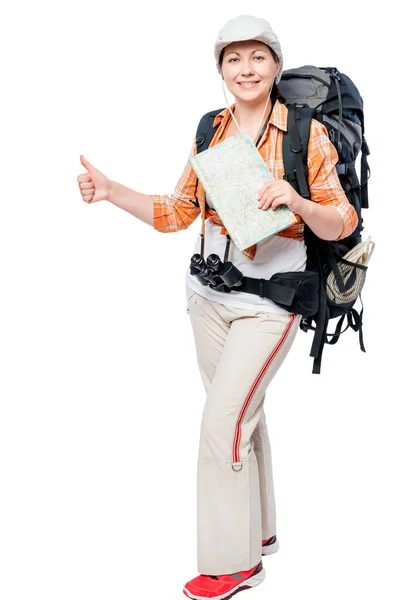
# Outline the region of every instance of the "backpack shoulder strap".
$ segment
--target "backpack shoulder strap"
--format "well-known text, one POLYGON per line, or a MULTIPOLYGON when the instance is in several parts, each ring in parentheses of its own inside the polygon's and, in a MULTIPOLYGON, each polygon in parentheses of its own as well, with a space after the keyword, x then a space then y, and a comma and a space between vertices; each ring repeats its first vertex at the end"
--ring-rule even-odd
MULTIPOLYGON (((311 199, 308 181, 308 150, 311 122, 316 113, 315 109, 300 105, 290 104, 288 108, 287 130, 283 137, 283 157, 285 172, 285 178, 301 196, 307 199, 311 199)), ((329 309, 327 305, 325 289, 320 280, 320 299, 318 315, 302 321, 301 327, 305 332, 310 328, 315 330, 310 356, 314 358, 313 373, 320 374, 322 355, 329 318, 329 309), (310 324, 315 320, 315 328, 310 324)), ((321 275, 321 259, 316 238, 309 228, 305 227, 304 233, 307 245, 308 264, 310 260, 309 253, 316 254, 313 258, 313 265, 321 275)))
POLYGON ((225 109, 219 109, 207 113, 201 118, 197 128, 196 135, 196 140, 197 154, 207 149, 218 127, 218 125, 214 127, 213 125, 215 117, 225 109))
POLYGON ((296 190, 301 195, 305 198, 310 199, 310 195, 308 183, 308 170, 307 166, 308 150, 308 145, 310 133, 311 120, 315 114, 315 109, 300 105, 290 104, 288 107, 287 130, 284 134, 283 139, 283 157, 285 173, 285 178, 296 190))

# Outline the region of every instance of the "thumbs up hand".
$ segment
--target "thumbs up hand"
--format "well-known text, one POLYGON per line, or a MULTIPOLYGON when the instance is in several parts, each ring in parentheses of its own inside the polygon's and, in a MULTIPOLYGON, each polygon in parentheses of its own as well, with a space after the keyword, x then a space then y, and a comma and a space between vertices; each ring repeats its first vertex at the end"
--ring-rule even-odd
POLYGON ((90 203, 96 202, 102 200, 107 200, 109 196, 111 182, 103 173, 98 170, 81 155, 80 158, 81 164, 87 169, 87 173, 78 175, 77 179, 82 197, 85 202, 90 203))

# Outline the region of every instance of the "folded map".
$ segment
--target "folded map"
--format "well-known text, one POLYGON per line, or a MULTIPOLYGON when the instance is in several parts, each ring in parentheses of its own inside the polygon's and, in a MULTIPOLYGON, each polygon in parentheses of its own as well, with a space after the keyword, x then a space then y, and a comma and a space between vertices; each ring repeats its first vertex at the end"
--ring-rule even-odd
POLYGON ((244 132, 231 137, 216 145, 190 158, 189 160, 206 193, 235 244, 239 250, 243 250, 256 243, 286 228, 296 222, 296 217, 286 205, 281 205, 275 210, 271 209, 263 210, 258 207, 257 195, 264 183, 273 178, 266 164, 254 144, 248 133, 244 132))

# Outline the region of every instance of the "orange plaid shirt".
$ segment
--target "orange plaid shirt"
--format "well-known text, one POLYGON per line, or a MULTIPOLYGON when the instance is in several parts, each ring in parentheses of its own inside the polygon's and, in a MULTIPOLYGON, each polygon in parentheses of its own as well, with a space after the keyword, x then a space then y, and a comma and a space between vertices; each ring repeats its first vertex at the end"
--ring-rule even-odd
MULTIPOLYGON (((308 178, 311 200, 320 204, 335 206, 343 220, 343 228, 341 234, 337 239, 342 239, 353 233, 358 221, 357 213, 348 200, 340 184, 335 165, 339 159, 336 150, 330 141, 325 126, 313 119, 311 125, 308 152, 308 178)), ((205 210, 205 219, 218 215, 216 211, 207 206, 205 192, 200 182, 194 195, 197 177, 188 161, 172 195, 150 195, 153 201, 154 229, 166 233, 186 229, 205 210), (196 206, 196 196, 200 206, 196 206)), ((287 129, 287 106, 276 100, 268 125, 258 146, 261 155, 275 179, 282 179, 285 174, 282 149, 283 134, 287 129)), ((221 141, 231 116, 228 107, 215 117, 214 126, 219 125, 210 144, 210 148, 221 141)), ((301 217, 296 215, 297 223, 274 235, 278 235, 298 240, 304 240, 304 223, 301 217)), ((256 254, 256 244, 242 251, 251 261, 256 254)), ((189 156, 194 156, 197 152, 195 139, 189 156)), ((227 234, 226 229, 222 226, 220 234, 227 234)), ((231 110, 235 109, 233 103, 231 110)))

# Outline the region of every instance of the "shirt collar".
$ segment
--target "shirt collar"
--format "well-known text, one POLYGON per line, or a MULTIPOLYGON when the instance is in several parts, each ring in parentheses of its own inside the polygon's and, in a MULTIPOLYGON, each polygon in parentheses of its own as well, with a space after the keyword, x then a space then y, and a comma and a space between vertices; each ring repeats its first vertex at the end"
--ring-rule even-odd
MULTIPOLYGON (((288 111, 287 107, 278 100, 276 100, 270 118, 269 123, 284 131, 287 131, 287 115, 288 111)), ((213 126, 222 125, 221 131, 223 131, 230 117, 230 112, 228 107, 216 116, 214 120, 213 126)), ((230 107, 233 112, 235 104, 232 104, 230 107)))

